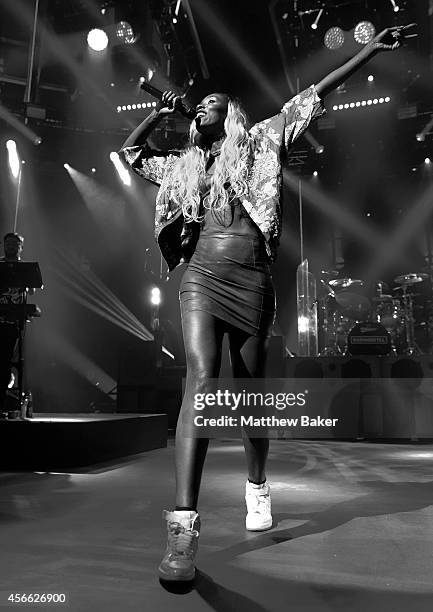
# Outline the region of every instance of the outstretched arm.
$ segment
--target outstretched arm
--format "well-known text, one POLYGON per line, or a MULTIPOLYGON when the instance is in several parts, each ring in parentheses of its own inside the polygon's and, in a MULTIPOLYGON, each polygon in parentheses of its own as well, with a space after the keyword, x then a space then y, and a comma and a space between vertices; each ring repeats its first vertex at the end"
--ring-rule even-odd
POLYGON ((380 33, 358 53, 343 65, 329 74, 316 85, 317 94, 322 98, 328 94, 340 85, 363 65, 367 63, 374 55, 381 51, 394 51, 400 47, 405 36, 404 32, 417 24, 411 24, 404 26, 399 26, 387 28, 380 33))

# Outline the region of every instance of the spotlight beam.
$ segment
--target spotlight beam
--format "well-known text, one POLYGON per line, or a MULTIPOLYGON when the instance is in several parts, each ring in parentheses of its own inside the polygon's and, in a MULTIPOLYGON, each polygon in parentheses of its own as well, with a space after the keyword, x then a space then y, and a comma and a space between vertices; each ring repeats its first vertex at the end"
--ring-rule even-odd
POLYGON ((268 78, 266 74, 258 68, 256 63, 239 42, 239 40, 220 18, 211 6, 209 2, 196 2, 196 9, 199 13, 201 18, 211 29, 220 40, 221 44, 226 48, 233 57, 233 59, 241 65, 255 80, 258 88, 262 89, 271 99, 279 105, 282 105, 282 99, 274 85, 268 78))
POLYGON ((431 214, 431 203, 433 196, 433 186, 430 186, 413 206, 401 221, 399 225, 393 233, 387 237, 382 237, 381 247, 375 251, 372 257, 372 262, 366 275, 367 282, 376 278, 380 278, 382 274, 390 263, 398 257, 402 250, 413 237, 423 228, 431 214))
MULTIPOLYGON (((335 199, 331 199, 307 182, 303 182, 303 197, 312 205, 330 218, 339 226, 346 229, 352 235, 372 248, 376 248, 378 243, 383 237, 369 226, 353 215, 346 208, 341 205, 336 204, 335 199)), ((284 170, 283 175, 284 182, 293 191, 298 194, 298 178, 292 174, 288 170, 284 170)))
MULTIPOLYGON (((63 265, 65 265, 65 278, 69 278, 69 275, 75 274, 80 284, 84 289, 86 295, 90 295, 93 293, 94 299, 102 306, 106 307, 110 312, 119 316, 122 321, 127 320, 133 327, 146 329, 141 323, 127 308, 90 269, 84 274, 78 264, 73 261, 73 259, 69 260, 62 252, 57 250, 60 257, 63 258, 63 265)), ((61 260, 59 260, 61 266, 61 260)))
POLYGON ((8 124, 15 129, 27 139, 34 144, 40 143, 41 141, 40 137, 31 129, 24 124, 15 117, 10 111, 0 104, 0 119, 4 121, 8 124))
MULTIPOLYGON (((103 101, 107 108, 112 109, 112 103, 108 98, 98 87, 92 78, 83 73, 82 65, 78 61, 71 57, 70 52, 60 39, 60 38, 50 32, 43 22, 39 22, 38 26, 40 34, 43 38, 47 48, 53 57, 57 57, 64 65, 68 67, 77 79, 86 85, 95 97, 103 101)), ((31 29, 33 25, 33 16, 32 12, 23 0, 15 0, 6 4, 6 8, 12 15, 31 29)))

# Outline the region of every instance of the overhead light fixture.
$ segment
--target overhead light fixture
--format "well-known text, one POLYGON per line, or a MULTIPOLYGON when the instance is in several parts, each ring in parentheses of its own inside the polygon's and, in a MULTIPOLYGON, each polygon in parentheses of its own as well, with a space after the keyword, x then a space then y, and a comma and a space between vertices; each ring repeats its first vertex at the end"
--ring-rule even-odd
POLYGON ((122 43, 127 44, 133 44, 136 40, 136 36, 131 25, 125 21, 120 21, 116 26, 116 36, 122 43))
POLYGON ((316 29, 318 28, 318 24, 322 15, 325 9, 321 8, 318 13, 315 20, 311 25, 311 28, 315 30, 316 29))
POLYGON ((101 29, 95 28, 90 30, 87 36, 87 41, 88 45, 92 50, 97 51, 102 51, 106 49, 108 44, 108 37, 105 31, 101 29))
POLYGON ((396 2, 394 1, 396 0, 390 0, 390 1, 392 5, 394 13, 395 12, 399 12, 400 8, 396 2))
POLYGON ((347 102, 343 104, 336 104, 332 107, 334 111, 339 111, 352 109, 370 106, 373 106, 385 104, 391 102, 391 96, 381 97, 377 98, 347 102))
POLYGON ((360 21, 356 26, 354 30, 354 37, 356 42, 360 44, 365 45, 369 43, 374 37, 376 32, 375 27, 371 22, 367 21, 360 21))
POLYGON ((345 39, 344 31, 340 27, 336 26, 327 30, 324 37, 324 44, 328 49, 333 50, 338 49, 343 46, 345 39))

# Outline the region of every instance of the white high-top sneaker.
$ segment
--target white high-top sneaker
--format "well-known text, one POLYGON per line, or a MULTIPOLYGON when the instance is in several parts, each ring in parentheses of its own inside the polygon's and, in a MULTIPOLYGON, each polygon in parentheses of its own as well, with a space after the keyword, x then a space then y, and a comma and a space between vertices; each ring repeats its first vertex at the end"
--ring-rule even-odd
POLYGON ((256 485, 247 481, 245 497, 247 508, 246 525, 246 529, 250 531, 261 531, 269 529, 272 527, 270 488, 267 482, 260 485, 256 485))
POLYGON ((195 568, 194 561, 197 550, 200 528, 200 517, 195 511, 173 511, 171 512, 164 510, 163 517, 167 522, 168 539, 166 553, 158 568, 159 576, 162 580, 169 581, 192 581, 195 576, 195 568))

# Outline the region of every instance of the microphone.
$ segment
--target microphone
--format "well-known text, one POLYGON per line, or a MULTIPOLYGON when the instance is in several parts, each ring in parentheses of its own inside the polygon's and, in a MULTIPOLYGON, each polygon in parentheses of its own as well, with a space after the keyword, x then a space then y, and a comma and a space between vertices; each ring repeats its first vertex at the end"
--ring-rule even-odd
MULTIPOLYGON (((140 88, 159 100, 163 100, 162 99, 163 92, 148 83, 144 81, 140 84, 140 88)), ((189 119, 194 119, 196 116, 196 109, 186 106, 182 101, 179 112, 189 119)))

